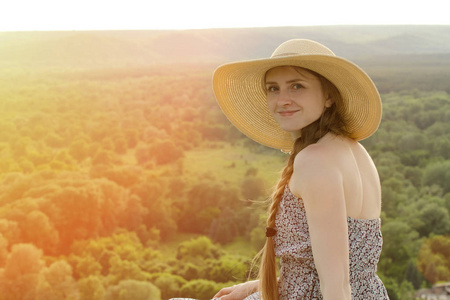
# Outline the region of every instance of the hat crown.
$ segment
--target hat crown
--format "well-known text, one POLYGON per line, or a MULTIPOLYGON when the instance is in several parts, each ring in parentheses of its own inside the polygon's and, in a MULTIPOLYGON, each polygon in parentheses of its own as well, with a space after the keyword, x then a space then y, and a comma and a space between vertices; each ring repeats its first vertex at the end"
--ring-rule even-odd
POLYGON ((281 44, 272 54, 271 58, 288 56, 305 55, 322 55, 335 56, 335 54, 328 48, 323 45, 318 43, 311 40, 303 39, 292 39, 281 44))

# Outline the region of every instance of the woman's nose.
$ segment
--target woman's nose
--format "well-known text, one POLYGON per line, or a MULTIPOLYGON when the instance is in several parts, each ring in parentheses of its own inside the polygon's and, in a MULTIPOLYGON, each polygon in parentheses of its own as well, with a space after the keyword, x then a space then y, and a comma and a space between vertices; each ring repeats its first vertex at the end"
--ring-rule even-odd
POLYGON ((277 98, 278 105, 283 106, 291 104, 292 102, 289 92, 290 91, 280 90, 279 94, 278 95, 278 100, 277 98))

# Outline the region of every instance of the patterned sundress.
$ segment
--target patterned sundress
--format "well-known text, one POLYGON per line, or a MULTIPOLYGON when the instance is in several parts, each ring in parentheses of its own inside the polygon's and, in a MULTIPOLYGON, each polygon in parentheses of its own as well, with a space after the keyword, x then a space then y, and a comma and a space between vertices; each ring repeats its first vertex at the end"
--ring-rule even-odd
MULTIPOLYGON (((274 237, 275 253, 280 259, 279 294, 281 300, 318 299, 322 299, 318 274, 314 263, 305 209, 302 199, 292 194, 287 185, 276 217, 276 227, 277 233, 274 237)), ((380 229, 380 219, 356 219, 348 217, 350 280, 352 299, 358 299, 362 300, 373 299, 380 300, 389 299, 384 285, 376 274, 377 268, 382 246, 382 237, 380 229)), ((255 300, 259 298, 255 292, 244 300, 255 300)))

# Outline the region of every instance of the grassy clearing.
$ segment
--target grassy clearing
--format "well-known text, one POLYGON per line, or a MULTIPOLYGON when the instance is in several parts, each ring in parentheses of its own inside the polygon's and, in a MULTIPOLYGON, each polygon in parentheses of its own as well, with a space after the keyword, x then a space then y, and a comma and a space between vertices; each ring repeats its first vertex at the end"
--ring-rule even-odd
POLYGON ((231 253, 237 255, 241 255, 246 257, 253 258, 256 254, 257 252, 246 237, 236 237, 232 242, 227 244, 223 246, 223 248, 226 252, 231 253))
POLYGON ((267 184, 268 191, 275 184, 279 177, 280 171, 284 165, 285 156, 279 155, 275 155, 271 152, 267 153, 256 153, 251 151, 247 148, 242 146, 232 146, 228 143, 220 144, 220 148, 212 149, 195 149, 185 153, 184 164, 184 172, 186 176, 192 180, 196 180, 202 176, 210 176, 229 183, 239 185, 244 178, 246 173, 249 168, 254 168, 258 169, 257 176, 263 178, 267 184))

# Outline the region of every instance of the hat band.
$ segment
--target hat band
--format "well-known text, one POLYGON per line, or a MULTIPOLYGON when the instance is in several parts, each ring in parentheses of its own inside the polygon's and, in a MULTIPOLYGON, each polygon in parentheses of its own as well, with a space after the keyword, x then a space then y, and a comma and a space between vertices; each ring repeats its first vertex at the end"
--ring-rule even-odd
POLYGON ((283 57, 300 55, 299 53, 283 53, 281 54, 273 55, 271 58, 279 57, 283 57))

